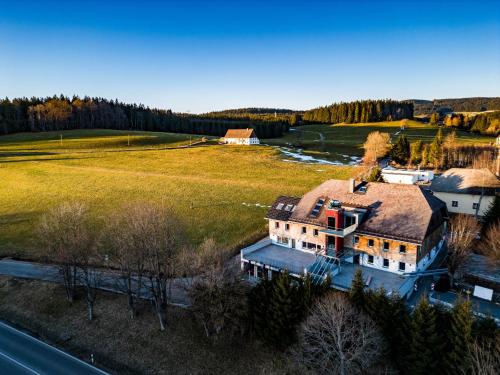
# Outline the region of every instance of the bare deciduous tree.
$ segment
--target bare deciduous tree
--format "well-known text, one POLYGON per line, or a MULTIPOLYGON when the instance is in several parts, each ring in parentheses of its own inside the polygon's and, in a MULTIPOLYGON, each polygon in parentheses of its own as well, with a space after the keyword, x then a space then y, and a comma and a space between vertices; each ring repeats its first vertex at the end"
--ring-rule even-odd
POLYGON ((97 290, 100 286, 102 273, 100 269, 96 267, 99 263, 99 256, 95 246, 91 245, 88 249, 81 249, 81 252, 77 256, 77 262, 78 278, 85 291, 85 298, 87 305, 89 321, 92 321, 94 317, 94 306, 97 295, 97 290))
POLYGON ((64 203, 52 209, 42 216, 41 220, 36 230, 38 239, 47 258, 58 265, 65 287, 67 298, 71 303, 74 299, 75 293, 75 289, 77 282, 77 267, 79 255, 92 247, 93 240, 88 227, 87 209, 82 203, 64 203))
POLYGON ((385 347, 383 339, 375 323, 365 315, 353 307, 345 296, 338 293, 330 293, 316 303, 310 315, 299 329, 299 341, 292 353, 297 362, 318 374, 353 374, 360 373, 369 368, 379 359, 385 347))
POLYGON ((145 252, 144 274, 145 284, 150 294, 157 315, 159 320, 161 331, 165 330, 165 325, 166 309, 170 293, 169 293, 172 280, 178 272, 177 266, 179 254, 183 246, 184 239, 183 228, 180 222, 171 210, 153 204, 143 203, 134 205, 136 206, 128 213, 135 216, 135 232, 136 240, 142 244, 141 247, 145 252))
POLYGON ((500 221, 497 221, 488 228, 485 234, 482 238, 480 244, 480 248, 484 255, 485 255, 490 259, 492 263, 496 264, 500 263, 500 221))
POLYGON ((448 246, 448 255, 447 262, 452 284, 453 285, 454 278, 461 269, 471 252, 471 245, 476 238, 479 232, 479 225, 476 219, 472 215, 459 214, 450 219, 450 225, 447 244, 448 246))
POLYGON ((136 299, 141 298, 144 284, 144 277, 146 257, 148 250, 146 243, 143 239, 144 234, 147 230, 143 226, 143 217, 141 205, 133 204, 124 206, 122 209, 111 216, 101 238, 101 244, 102 252, 109 256, 109 260, 113 266, 118 267, 120 276, 117 282, 117 286, 127 297, 127 302, 131 319, 136 316, 136 299))
POLYGON ((243 332, 244 328, 243 320, 246 315, 247 305, 247 289, 237 269, 229 264, 230 253, 226 250, 219 247, 213 239, 207 239, 202 244, 195 255, 191 257, 193 266, 192 271, 197 275, 193 280, 189 293, 192 305, 192 309, 197 319, 203 326, 207 337, 216 339, 224 331, 231 333, 243 332))
POLYGON ((500 339, 498 336, 494 342, 486 342, 482 343, 476 340, 470 347, 471 368, 469 373, 472 375, 497 375, 500 368, 500 339))
POLYGON ((364 158, 364 164, 372 164, 376 163, 378 159, 385 156, 389 152, 390 148, 390 135, 387 133, 383 133, 376 131, 368 134, 367 139, 363 146, 365 151, 364 158))

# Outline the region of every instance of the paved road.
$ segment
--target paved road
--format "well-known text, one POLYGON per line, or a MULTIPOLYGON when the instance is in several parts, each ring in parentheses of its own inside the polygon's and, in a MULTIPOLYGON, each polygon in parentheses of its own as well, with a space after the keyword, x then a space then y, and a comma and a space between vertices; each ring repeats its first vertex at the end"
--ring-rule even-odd
MULTIPOLYGON (((2 259, 0 262, 0 275, 10 276, 29 279, 33 279, 53 282, 62 283, 62 278, 58 271, 57 267, 53 266, 30 262, 19 261, 7 259, 2 259)), ((184 307, 189 306, 189 300, 185 286, 188 279, 174 279, 172 283, 170 292, 171 296, 170 300, 172 304, 184 307)), ((117 273, 107 271, 102 273, 100 281, 99 289, 120 293, 123 293, 119 286, 120 279, 117 273)), ((143 287, 141 290, 141 297, 150 298, 150 293, 148 289, 143 287)))
POLYGON ((89 375, 97 374, 100 375, 106 375, 107 373, 97 368, 43 342, 0 321, 0 373, 12 375, 23 375, 27 374, 36 375, 69 375, 67 374, 78 375, 82 374, 89 375))

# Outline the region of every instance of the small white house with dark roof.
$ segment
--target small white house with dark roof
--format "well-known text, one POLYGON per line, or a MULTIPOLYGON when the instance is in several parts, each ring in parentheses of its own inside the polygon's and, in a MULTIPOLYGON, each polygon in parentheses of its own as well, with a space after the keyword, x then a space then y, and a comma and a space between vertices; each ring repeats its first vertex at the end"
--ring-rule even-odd
POLYGON ((222 139, 223 143, 227 144, 244 145, 250 145, 261 144, 255 133, 254 129, 248 128, 246 129, 228 129, 225 136, 222 139))
POLYGON ((434 178, 430 187, 434 195, 446 203, 449 213, 459 213, 480 216, 484 216, 496 195, 500 193, 500 181, 491 171, 485 168, 479 169, 452 168, 448 170, 441 175, 434 178))

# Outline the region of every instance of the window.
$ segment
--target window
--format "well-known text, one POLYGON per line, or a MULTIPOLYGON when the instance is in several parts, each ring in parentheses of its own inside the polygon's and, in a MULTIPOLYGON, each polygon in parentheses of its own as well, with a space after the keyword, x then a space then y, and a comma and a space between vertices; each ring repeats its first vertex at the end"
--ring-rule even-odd
POLYGON ((354 236, 354 244, 359 244, 359 236, 354 236))
POLYGON ((368 255, 368 258, 367 263, 369 264, 373 264, 374 260, 374 256, 372 255, 368 255))
POLYGON ((289 245, 288 244, 289 239, 287 237, 283 237, 279 236, 277 237, 278 243, 283 244, 289 245))
POLYGON ((314 229, 313 232, 313 234, 314 236, 318 236, 319 234, 319 230, 318 229, 314 229))
POLYGON ((405 263, 403 262, 399 262, 399 271, 405 271, 405 263))
POLYGON ((373 239, 369 239, 368 241, 368 245, 369 247, 373 247, 374 245, 374 240, 373 239))
POLYGON ((302 234, 306 234, 307 233, 307 229, 304 225, 302 228, 302 234))
POLYGON ((452 201, 452 207, 458 207, 458 201, 452 201))
POLYGON ((279 229, 280 225, 279 222, 275 222, 275 229, 279 229))
POLYGON ((405 252, 406 254, 406 245, 399 245, 399 252, 404 254, 405 252))
POLYGON ((294 205, 290 204, 289 204, 285 207, 285 211, 291 211, 293 209, 294 205))
POLYGON ((384 251, 388 251, 389 249, 389 242, 385 241, 384 240, 383 247, 384 251))
POLYGON ((384 268, 388 268, 389 266, 389 259, 387 258, 383 258, 383 266, 384 268))
POLYGON ((355 224, 356 221, 354 216, 347 216, 346 214, 345 219, 345 227, 348 227, 355 224))
POLYGON ((473 203, 472 208, 474 209, 478 209, 479 204, 477 203, 473 203))
POLYGON ((276 207, 277 210, 281 210, 283 208, 284 204, 285 203, 279 203, 276 207))
POLYGON ((288 223, 286 223, 285 226, 285 230, 288 231, 290 227, 288 223))

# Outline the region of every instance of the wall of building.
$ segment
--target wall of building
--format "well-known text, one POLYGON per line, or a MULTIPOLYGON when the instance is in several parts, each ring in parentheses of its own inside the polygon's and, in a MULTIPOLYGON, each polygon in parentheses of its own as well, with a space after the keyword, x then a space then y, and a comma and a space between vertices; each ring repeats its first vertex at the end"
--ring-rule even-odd
MULTIPOLYGON (((434 192, 434 195, 446 203, 447 208, 449 213, 460 213, 474 215, 476 214, 476 210, 473 207, 473 203, 479 203, 480 199, 480 195, 450 193, 438 192, 434 192), (458 205, 457 207, 453 207, 452 201, 456 201, 458 205)), ((484 196, 482 197, 478 213, 479 216, 484 216, 495 196, 484 196)))
POLYGON ((385 182, 390 183, 411 184, 415 184, 418 180, 418 175, 412 174, 413 175, 405 174, 398 174, 386 173, 382 173, 382 176, 385 182))
MULTIPOLYGON (((295 239, 295 248, 301 250, 306 250, 303 246, 303 242, 311 243, 319 245, 322 250, 324 250, 326 241, 325 234, 320 232, 319 232, 322 228, 317 226, 305 224, 281 221, 279 221, 279 228, 275 227, 276 220, 269 220, 269 235, 272 241, 279 244, 278 237, 284 237, 289 239, 288 244, 284 245, 285 246, 292 247, 292 239, 295 239), (302 227, 306 227, 306 233, 302 234, 302 227), (314 229, 318 230, 318 235, 314 236, 314 229), (289 223, 289 229, 286 231, 286 224, 289 223)), ((310 249, 311 252, 316 250, 310 249)))
POLYGON ((363 235, 354 233, 356 234, 347 237, 345 242, 350 244, 354 250, 364 253, 360 257, 360 263, 365 266, 386 270, 393 272, 399 272, 399 262, 405 263, 405 268, 404 272, 414 272, 417 268, 417 256, 419 245, 412 243, 363 235), (389 267, 383 267, 383 259, 385 258, 389 260, 389 267), (400 253, 400 245, 404 245, 406 249, 405 253, 400 253), (388 250, 384 250, 384 242, 388 242, 389 246, 388 250), (374 259, 372 264, 368 262, 370 254, 374 259), (373 240, 373 246, 369 246, 369 240, 373 240), (358 239, 358 243, 353 242, 356 236, 358 239))
POLYGON ((260 144, 260 142, 258 138, 224 138, 224 142, 228 144, 251 145, 249 144, 260 144))

